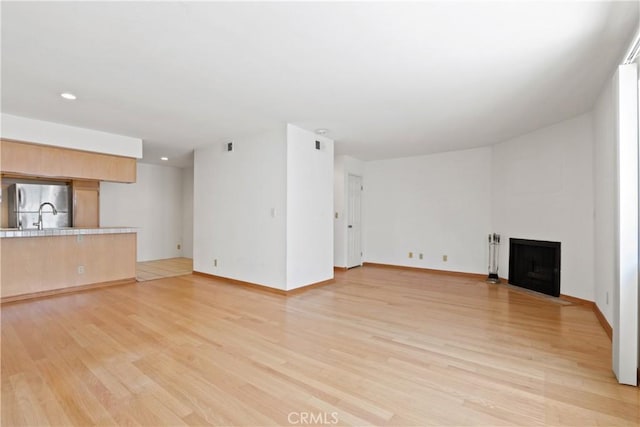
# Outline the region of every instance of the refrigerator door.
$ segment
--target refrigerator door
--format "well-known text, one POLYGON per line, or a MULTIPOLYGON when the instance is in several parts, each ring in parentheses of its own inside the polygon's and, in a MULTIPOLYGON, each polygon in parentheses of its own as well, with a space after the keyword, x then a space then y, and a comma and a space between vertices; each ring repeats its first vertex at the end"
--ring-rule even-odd
POLYGON ((10 198, 9 211, 9 227, 19 227, 20 223, 24 229, 30 229, 37 228, 38 216, 38 212, 41 204, 45 202, 51 203, 56 207, 57 215, 53 215, 51 207, 47 205, 43 207, 42 212, 43 228, 52 228, 71 227, 70 193, 68 185, 30 184, 15 184, 15 189, 10 188, 8 193, 10 198), (15 205, 15 210, 11 205, 15 205))

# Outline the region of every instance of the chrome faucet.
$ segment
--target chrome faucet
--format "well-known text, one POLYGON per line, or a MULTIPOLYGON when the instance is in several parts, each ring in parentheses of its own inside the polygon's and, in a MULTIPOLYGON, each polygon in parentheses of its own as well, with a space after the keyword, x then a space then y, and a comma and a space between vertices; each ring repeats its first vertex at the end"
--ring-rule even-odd
POLYGON ((43 222, 42 217, 43 211, 42 213, 42 208, 47 205, 51 206, 53 215, 57 215, 57 211, 55 207, 52 203, 48 202, 45 202, 40 205, 38 212, 38 221, 37 223, 33 223, 34 226, 37 226, 38 230, 42 230, 43 228, 43 222))

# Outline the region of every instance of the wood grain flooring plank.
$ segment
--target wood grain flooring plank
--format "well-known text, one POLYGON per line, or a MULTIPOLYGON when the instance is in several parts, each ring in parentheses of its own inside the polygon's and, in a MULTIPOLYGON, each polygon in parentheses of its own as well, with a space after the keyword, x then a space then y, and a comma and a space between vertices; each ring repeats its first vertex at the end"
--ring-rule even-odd
MULTIPOLYGON (((589 306, 550 298, 503 285, 490 285, 474 278, 372 267, 335 272, 335 284, 288 296, 256 290, 203 276, 188 275, 3 305, 1 313, 2 425, 233 425, 242 426, 293 425, 291 416, 337 417, 337 425, 417 426, 446 425, 536 426, 541 425, 640 425, 640 395, 637 388, 618 385, 611 371, 611 343, 589 306)), ((167 260, 163 263, 145 263, 152 271, 184 268, 182 260, 167 260)))

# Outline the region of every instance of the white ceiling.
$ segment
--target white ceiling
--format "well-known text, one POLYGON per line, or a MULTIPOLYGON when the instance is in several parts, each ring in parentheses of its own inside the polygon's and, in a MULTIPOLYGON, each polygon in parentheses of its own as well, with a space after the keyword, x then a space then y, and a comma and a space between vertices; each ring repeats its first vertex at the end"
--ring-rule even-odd
POLYGON ((143 138, 146 161, 160 163, 159 156, 168 155, 175 166, 190 164, 192 148, 259 132, 289 122, 307 129, 328 128, 339 152, 366 160, 417 155, 493 144, 590 110, 601 88, 625 52, 638 25, 638 2, 551 2, 297 3, 105 2, 22 3, 2 1, 2 112, 143 138), (65 90, 77 94, 77 101, 65 101, 58 95, 65 90))

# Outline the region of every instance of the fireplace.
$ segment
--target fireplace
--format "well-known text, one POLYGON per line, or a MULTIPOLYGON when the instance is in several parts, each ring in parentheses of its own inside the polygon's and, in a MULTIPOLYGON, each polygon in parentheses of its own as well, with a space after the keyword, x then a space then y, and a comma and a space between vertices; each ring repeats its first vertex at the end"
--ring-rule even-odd
POLYGON ((518 286, 557 297, 560 295, 560 242, 556 242, 520 239, 510 238, 509 251, 509 275, 508 280, 509 284, 518 286))

